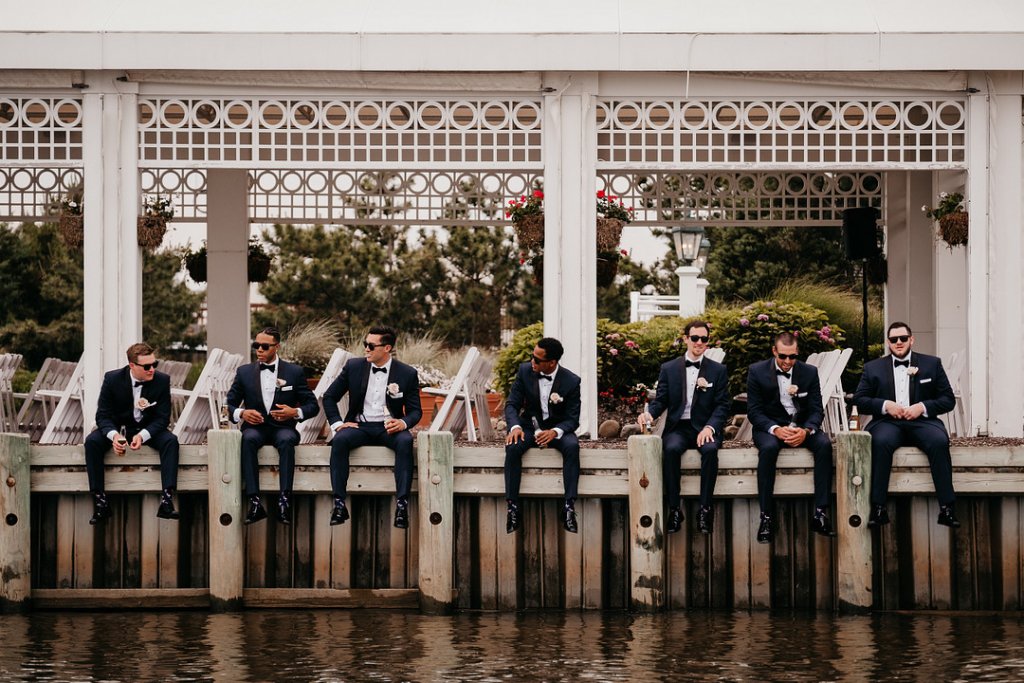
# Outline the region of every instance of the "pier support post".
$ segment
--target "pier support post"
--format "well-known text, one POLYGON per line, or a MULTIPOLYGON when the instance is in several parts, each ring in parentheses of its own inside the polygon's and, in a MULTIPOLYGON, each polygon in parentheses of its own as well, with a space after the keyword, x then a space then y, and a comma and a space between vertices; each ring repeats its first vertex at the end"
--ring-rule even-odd
POLYGON ((628 438, 629 493, 631 589, 631 605, 634 610, 654 611, 665 607, 665 545, 662 455, 662 441, 660 437, 647 435, 635 435, 628 438))
POLYGON ((421 611, 428 614, 445 614, 453 608, 454 542, 453 460, 454 450, 454 439, 450 432, 424 432, 418 434, 417 455, 419 510, 419 590, 421 611))
POLYGON ((209 583, 211 608, 217 611, 240 609, 243 605, 243 594, 245 555, 241 471, 241 432, 237 430, 208 430, 209 555, 210 559, 209 583))
POLYGON ((30 445, 28 435, 1 433, 0 439, 0 521, 0 612, 22 611, 28 609, 31 591, 30 475, 30 445))
POLYGON ((836 558, 838 578, 838 607, 841 612, 858 612, 870 610, 873 602, 872 585, 873 568, 872 551, 872 535, 866 524, 870 512, 871 436, 865 432, 844 432, 837 436, 836 458, 837 522, 838 537, 836 558))

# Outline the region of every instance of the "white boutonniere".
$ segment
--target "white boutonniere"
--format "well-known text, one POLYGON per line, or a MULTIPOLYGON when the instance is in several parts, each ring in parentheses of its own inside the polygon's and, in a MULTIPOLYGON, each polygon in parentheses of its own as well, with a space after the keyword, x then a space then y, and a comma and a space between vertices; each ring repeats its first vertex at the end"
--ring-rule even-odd
POLYGON ((916 366, 909 366, 906 372, 909 377, 913 377, 913 376, 917 375, 919 368, 916 366))
POLYGON ((280 378, 276 380, 276 383, 278 387, 282 387, 286 385, 286 380, 280 378))
POLYGON ((137 409, 141 411, 146 410, 157 403, 148 401, 145 397, 141 397, 137 400, 136 405, 137 409))
POLYGON ((799 389, 797 385, 795 385, 791 384, 788 389, 788 394, 791 396, 796 396, 799 391, 799 389))
POLYGON ((397 383, 390 383, 387 387, 388 394, 393 398, 397 398, 401 396, 400 388, 397 383))
POLYGON ((563 398, 556 392, 552 392, 549 397, 549 402, 552 404, 559 404, 563 402, 563 398))
POLYGON ((701 391, 705 391, 713 386, 713 383, 708 382, 705 377, 698 377, 696 383, 697 388, 701 390, 701 391))

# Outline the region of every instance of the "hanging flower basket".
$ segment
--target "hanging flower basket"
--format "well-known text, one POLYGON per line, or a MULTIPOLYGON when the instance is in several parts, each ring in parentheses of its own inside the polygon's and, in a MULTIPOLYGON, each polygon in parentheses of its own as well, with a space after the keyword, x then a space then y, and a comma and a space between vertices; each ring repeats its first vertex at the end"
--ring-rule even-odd
POLYGON ((530 214, 517 219, 514 223, 518 243, 521 249, 526 250, 533 250, 543 245, 544 239, 544 214, 530 214))
POLYGON ((272 261, 271 255, 264 253, 261 248, 259 253, 255 253, 250 245, 247 268, 248 270, 248 282, 259 283, 265 282, 268 278, 270 273, 272 261))
POLYGON ((938 221, 939 227, 939 236, 952 250, 952 247, 966 245, 968 242, 969 224, 967 211, 956 211, 940 217, 938 221))
POLYGON ((201 247, 200 249, 194 252, 190 251, 183 256, 183 263, 191 279, 199 284, 207 281, 207 252, 205 247, 201 247))
POLYGON ((137 240, 139 247, 151 251, 159 247, 162 242, 167 229, 167 222, 162 216, 139 216, 137 220, 137 240))
POLYGON ((611 252, 617 250, 625 222, 619 219, 611 218, 598 217, 596 222, 597 224, 597 252, 611 252))
POLYGON ((82 246, 84 239, 84 217, 80 215, 61 214, 59 220, 58 227, 64 242, 68 248, 77 249, 82 246))
MULTIPOLYGON (((254 283, 263 283, 269 278, 272 262, 272 256, 266 253, 261 245, 255 241, 250 241, 248 249, 247 267, 248 281, 254 283)), ((197 250, 186 252, 183 257, 183 263, 190 276, 194 281, 199 283, 207 281, 208 272, 207 261, 207 249, 204 245, 197 250)))
POLYGON ((597 276, 596 277, 597 286, 602 287, 610 286, 614 281, 618 271, 619 258, 619 254, 614 251, 609 253, 599 253, 597 258, 596 265, 597 276))

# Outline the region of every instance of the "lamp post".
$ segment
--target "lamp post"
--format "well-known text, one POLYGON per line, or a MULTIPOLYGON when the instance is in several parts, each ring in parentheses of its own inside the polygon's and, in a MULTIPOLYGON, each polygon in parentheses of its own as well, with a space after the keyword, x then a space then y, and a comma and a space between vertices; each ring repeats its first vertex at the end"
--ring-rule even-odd
POLYGON ((710 250, 710 241, 704 237, 704 228, 698 224, 674 226, 671 232, 677 256, 683 265, 675 270, 679 280, 680 316, 684 317, 703 313, 705 308, 707 281, 699 277, 707 259, 707 255, 710 250))

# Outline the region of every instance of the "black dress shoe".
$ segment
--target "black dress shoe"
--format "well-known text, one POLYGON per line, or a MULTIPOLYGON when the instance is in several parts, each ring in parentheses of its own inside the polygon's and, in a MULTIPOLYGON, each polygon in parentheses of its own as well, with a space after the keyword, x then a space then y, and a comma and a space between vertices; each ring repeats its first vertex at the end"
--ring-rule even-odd
POLYGON ((292 516, 289 498, 283 494, 279 497, 278 504, 278 509, 277 518, 279 522, 286 525, 291 524, 292 516))
POLYGON ((713 510, 711 507, 701 506, 698 512, 697 524, 700 532, 708 535, 712 533, 713 519, 713 510))
POLYGON ((938 524, 953 528, 959 528, 961 525, 960 521, 956 518, 953 505, 951 504, 945 506, 941 506, 937 521, 938 524))
POLYGON ((773 535, 771 520, 770 516, 764 513, 761 513, 759 526, 756 537, 757 542, 761 544, 767 544, 772 541, 773 535))
POLYGON ((881 505, 876 505, 872 507, 867 524, 868 528, 872 528, 891 523, 886 507, 881 505))
POLYGON ((518 505, 510 502, 507 507, 506 526, 506 531, 509 535, 519 529, 521 524, 520 513, 518 505))
POLYGON ((244 520, 246 525, 260 521, 267 518, 267 513, 261 502, 258 499, 250 502, 249 509, 244 520))
POLYGON ((675 533, 681 530, 684 519, 684 515, 681 509, 682 508, 674 507, 669 510, 666 528, 667 533, 675 533))
POLYGON ((407 529, 409 525, 408 504, 404 501, 399 501, 395 508, 394 528, 407 529))
POLYGON ((563 525, 566 531, 572 533, 578 533, 578 528, 577 517, 573 506, 567 504, 564 508, 564 516, 563 525))
POLYGON ((172 499, 168 496, 166 496, 161 498, 157 513, 157 517, 162 519, 177 520, 180 518, 179 513, 175 510, 172 499))
POLYGON ((331 514, 330 525, 334 526, 342 524, 350 518, 350 515, 344 500, 335 500, 334 506, 331 514))
POLYGON ((110 517, 112 513, 109 503, 105 497, 98 497, 94 499, 94 511, 89 521, 89 525, 95 525, 101 521, 110 517))
POLYGON ((832 526, 827 513, 824 509, 816 509, 812 517, 811 526, 812 531, 818 534, 829 537, 837 536, 832 526))

